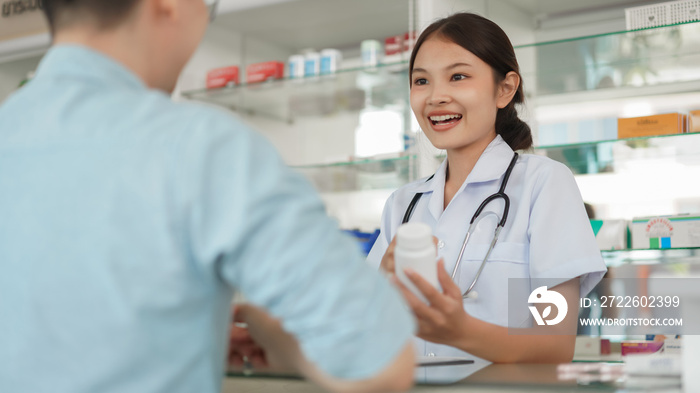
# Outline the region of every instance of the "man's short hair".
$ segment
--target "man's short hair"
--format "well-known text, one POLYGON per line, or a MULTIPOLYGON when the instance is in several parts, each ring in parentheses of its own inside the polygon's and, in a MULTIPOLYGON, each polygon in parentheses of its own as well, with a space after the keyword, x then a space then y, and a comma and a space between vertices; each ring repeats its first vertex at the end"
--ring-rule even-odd
POLYGON ((68 27, 76 23, 81 23, 88 19, 102 29, 108 29, 114 27, 128 17, 130 13, 141 0, 43 0, 43 9, 46 16, 52 33, 63 28, 68 27))

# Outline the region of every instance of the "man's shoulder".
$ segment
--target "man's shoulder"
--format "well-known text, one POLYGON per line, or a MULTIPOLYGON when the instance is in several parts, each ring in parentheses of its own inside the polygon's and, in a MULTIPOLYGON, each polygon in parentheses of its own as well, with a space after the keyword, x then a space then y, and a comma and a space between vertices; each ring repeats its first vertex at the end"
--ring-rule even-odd
POLYGON ((209 126, 216 125, 231 128, 248 128, 232 113, 222 108, 209 104, 193 101, 177 101, 160 92, 154 91, 150 91, 137 98, 141 103, 141 107, 150 108, 148 116, 154 120, 168 120, 175 125, 188 126, 198 125, 205 126, 209 126))
POLYGON ((143 125, 150 125, 146 127, 153 132, 163 131, 171 134, 175 133, 185 138, 210 139, 217 139, 225 136, 247 138, 254 134, 251 128, 230 112, 225 109, 203 103, 190 101, 175 101, 165 94, 155 91, 151 91, 133 98, 140 103, 136 107, 134 120, 143 125))

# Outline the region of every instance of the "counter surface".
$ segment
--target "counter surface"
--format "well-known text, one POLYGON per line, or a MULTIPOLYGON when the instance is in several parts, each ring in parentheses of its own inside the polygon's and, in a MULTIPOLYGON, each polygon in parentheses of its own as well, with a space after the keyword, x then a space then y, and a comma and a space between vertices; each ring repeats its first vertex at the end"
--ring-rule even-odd
MULTIPOLYGON (((519 392, 523 391, 570 392, 589 391, 626 392, 636 391, 673 393, 681 393, 680 378, 624 377, 613 381, 603 382, 583 381, 592 375, 584 376, 578 380, 572 379, 560 380, 556 365, 520 364, 473 364, 471 365, 420 367, 416 370, 416 386, 411 390, 417 392, 436 392, 462 390, 468 389, 469 392, 519 392)), ((283 392, 287 393, 302 392, 323 392, 323 390, 309 382, 293 377, 282 377, 274 375, 261 375, 245 376, 240 373, 232 372, 224 381, 222 393, 283 392)))

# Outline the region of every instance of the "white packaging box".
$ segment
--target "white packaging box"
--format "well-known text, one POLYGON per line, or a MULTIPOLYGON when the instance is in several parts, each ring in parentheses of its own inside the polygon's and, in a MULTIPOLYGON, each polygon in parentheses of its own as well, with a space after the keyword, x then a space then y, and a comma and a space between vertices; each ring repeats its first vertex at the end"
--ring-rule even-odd
POLYGON ((577 336, 576 337, 574 355, 574 357, 599 356, 601 355, 601 337, 577 336))
POLYGON ((597 243, 600 250, 622 250, 627 248, 628 232, 628 221, 624 220, 591 220, 591 224, 593 228, 597 243))
POLYGON ((630 226, 631 236, 631 245, 633 249, 659 249, 672 248, 695 247, 700 246, 700 216, 681 215, 679 216, 660 216, 654 217, 634 218, 630 226))

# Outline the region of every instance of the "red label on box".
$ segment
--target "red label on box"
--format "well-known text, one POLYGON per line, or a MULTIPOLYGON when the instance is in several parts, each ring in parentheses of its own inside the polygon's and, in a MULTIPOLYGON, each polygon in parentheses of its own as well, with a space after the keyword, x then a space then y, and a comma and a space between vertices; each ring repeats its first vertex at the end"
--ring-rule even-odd
POLYGON ((403 43, 403 48, 404 52, 408 52, 412 51, 414 47, 417 40, 417 36, 415 31, 410 33, 408 32, 404 34, 403 43))
POLYGON ((239 66, 230 66, 228 67, 220 68, 211 70, 207 73, 206 86, 208 88, 219 88, 223 87, 227 85, 231 82, 235 84, 239 83, 239 66))
POLYGON ((251 83, 262 82, 269 79, 280 79, 284 77, 284 70, 285 66, 284 62, 270 61, 269 62, 257 63, 248 65, 246 69, 246 82, 251 83))
POLYGON ((385 55, 389 56, 400 53, 403 49, 403 36, 399 35, 397 36, 387 37, 385 40, 385 55))
POLYGON ((664 343, 662 340, 657 342, 621 342, 621 355, 625 356, 632 353, 654 353, 660 351, 662 348, 664 343))

